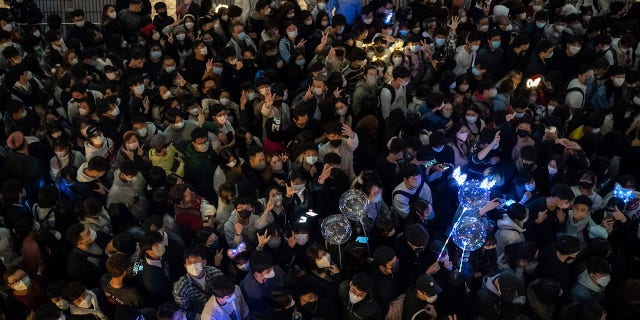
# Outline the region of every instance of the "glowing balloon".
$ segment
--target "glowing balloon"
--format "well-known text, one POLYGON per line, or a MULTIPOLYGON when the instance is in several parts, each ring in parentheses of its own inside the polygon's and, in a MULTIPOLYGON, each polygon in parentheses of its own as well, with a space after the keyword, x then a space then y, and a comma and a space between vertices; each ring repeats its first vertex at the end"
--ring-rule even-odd
POLYGON ((467 215, 462 217, 453 230, 451 235, 452 239, 457 246, 466 251, 472 251, 476 250, 482 246, 486 238, 487 233, 487 229, 484 223, 479 219, 473 216, 467 215))
POLYGON ((460 204, 466 209, 479 210, 489 201, 490 193, 490 189, 484 188, 482 182, 475 180, 468 180, 463 183, 460 187, 458 191, 458 197, 460 204))
POLYGON ((343 244, 348 241, 351 236, 352 231, 350 223, 348 219, 343 215, 338 214, 334 214, 324 219, 321 224, 321 232, 326 241, 330 243, 335 245, 339 245, 343 244))
POLYGON ((363 191, 359 190, 350 189, 342 194, 339 200, 339 208, 342 213, 349 219, 353 221, 362 221, 366 215, 366 209, 369 203, 369 200, 367 196, 363 191))

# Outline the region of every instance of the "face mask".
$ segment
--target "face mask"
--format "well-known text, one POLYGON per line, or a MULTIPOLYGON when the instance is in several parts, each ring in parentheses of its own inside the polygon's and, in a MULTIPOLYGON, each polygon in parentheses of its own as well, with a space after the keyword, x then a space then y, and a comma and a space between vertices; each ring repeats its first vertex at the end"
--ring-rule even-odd
POLYGON ((288 37, 291 39, 295 39, 297 37, 298 33, 297 31, 289 31, 291 32, 287 32, 288 37))
POLYGON ((557 168, 554 168, 548 165, 548 172, 550 175, 554 175, 557 174, 558 170, 557 168))
POLYGON ((441 152, 444 148, 444 146, 443 146, 436 148, 437 147, 432 147, 433 151, 437 153, 441 152))
POLYGON ((554 52, 551 52, 547 57, 546 59, 549 59, 553 57, 554 52))
POLYGON ((200 275, 203 270, 203 268, 202 263, 194 263, 186 266, 186 270, 192 277, 196 277, 200 275))
POLYGON ((581 47, 571 46, 569 46, 569 52, 574 55, 578 53, 581 49, 581 47))
POLYGON ((213 73, 218 75, 222 74, 223 70, 223 68, 219 67, 215 67, 212 69, 213 73))
POLYGON ((524 117, 525 115, 524 111, 523 113, 518 113, 517 111, 515 114, 514 112, 514 117, 519 119, 524 117))
POLYGON ((83 309, 87 309, 91 308, 92 305, 91 301, 91 297, 88 293, 86 296, 80 304, 78 304, 78 307, 83 309))
POLYGON ((622 86, 625 81, 625 78, 619 78, 617 77, 612 81, 615 87, 619 87, 622 86))
POLYGON ((115 107, 111 112, 110 115, 115 117, 119 115, 120 114, 120 110, 119 107, 115 107))
POLYGON ((237 34, 237 36, 238 40, 242 41, 246 39, 247 36, 245 32, 244 31, 237 34))
POLYGON ((305 156, 305 160, 307 164, 313 165, 317 162, 318 158, 317 156, 305 156))
POLYGON ((165 67, 164 69, 166 73, 171 73, 175 71, 176 69, 176 67, 174 66, 168 66, 170 67, 165 67))
POLYGON ((479 50, 480 46, 478 45, 472 45, 471 48, 472 52, 477 52, 479 50))
POLYGON ((293 188, 296 193, 296 194, 301 195, 305 190, 306 186, 304 184, 300 184, 298 185, 293 185, 293 188))
POLYGON ((296 60, 296 62, 295 62, 297 66, 302 67, 305 65, 306 61, 303 59, 301 60, 296 60))
POLYGON ((331 257, 329 253, 326 253, 321 259, 317 259, 315 260, 316 264, 319 269, 329 268, 331 265, 331 257))
POLYGON ((349 292, 349 300, 351 304, 355 304, 363 300, 364 298, 365 297, 360 297, 351 292, 349 292))
POLYGON ((162 257, 163 256, 165 252, 165 248, 164 245, 160 244, 155 246, 152 249, 154 255, 158 257, 162 257))
POLYGON ((270 272, 267 274, 263 276, 267 279, 271 279, 274 278, 276 274, 275 275, 275 270, 272 268, 270 272))
POLYGON ((131 151, 133 151, 137 150, 139 146, 138 142, 134 142, 136 143, 131 143, 126 145, 127 149, 131 151))
POLYGON ((228 162, 226 165, 227 167, 232 168, 236 166, 237 162, 237 160, 235 160, 228 162))
POLYGON ((30 279, 28 275, 25 275, 21 280, 13 284, 13 289, 17 291, 20 291, 27 290, 31 284, 30 279))
POLYGON ((419 52, 420 48, 420 46, 418 45, 412 45, 411 47, 410 45, 410 50, 415 53, 419 52))
POLYGON ((454 82, 450 84, 449 88, 450 90, 454 90, 457 86, 457 84, 458 83, 454 82))
POLYGON ((268 92, 268 88, 260 88, 259 91, 261 95, 266 96, 268 92))
POLYGON ((537 22, 535 23, 537 28, 540 29, 544 28, 546 26, 546 22, 537 22))
POLYGON ((208 51, 208 48, 206 47, 202 47, 204 48, 200 48, 199 51, 200 55, 207 55, 208 51))
POLYGON ((418 34, 420 33, 420 29, 419 27, 418 28, 414 28, 411 30, 414 34, 418 34))
POLYGON ((266 162, 264 161, 259 162, 254 168, 259 171, 262 170, 266 167, 266 162))
POLYGON ((343 116, 347 113, 347 109, 346 108, 342 108, 342 109, 336 111, 336 112, 339 116, 343 116))
POLYGON ((489 25, 482 25, 484 26, 480 26, 478 30, 481 32, 487 32, 489 29, 489 25))
POLYGON ((246 273, 249 269, 249 264, 250 263, 246 262, 244 264, 239 267, 239 269, 245 271, 246 273))
POLYGON ((76 58, 71 59, 69 62, 71 65, 75 65, 78 64, 78 59, 76 58))
POLYGON ((278 194, 273 196, 272 200, 276 206, 280 206, 282 203, 282 199, 283 201, 282 195, 278 194))
POLYGON ((85 23, 85 21, 83 20, 81 21, 75 22, 75 25, 80 28, 84 27, 85 23))
POLYGON ((599 277, 596 281, 597 284, 602 287, 606 287, 609 283, 611 279, 609 274, 605 276, 600 278, 599 277))
POLYGON ((289 13, 285 16, 289 19, 291 19, 295 17, 295 13, 289 13))
POLYGON ((98 135, 100 136, 95 137, 90 140, 94 145, 102 145, 104 142, 104 137, 102 135, 98 135))
POLYGON ((530 96, 529 99, 529 104, 535 104, 537 100, 537 96, 530 96))
POLYGON ((144 84, 140 85, 139 85, 135 87, 134 88, 134 93, 138 95, 142 95, 145 89, 145 88, 144 84))
POLYGON ((477 116, 466 116, 465 118, 467 122, 471 124, 475 124, 478 118, 477 116))
POLYGON ((192 22, 187 22, 186 21, 185 26, 188 29, 192 29, 194 27, 194 23, 192 22))
POLYGON ((408 35, 409 31, 410 30, 400 30, 399 32, 402 37, 406 37, 408 35))
POLYGON ((179 41, 184 41, 186 38, 186 34, 182 33, 176 35, 176 39, 179 41))
POLYGON ((514 25, 510 24, 505 27, 505 31, 511 31, 513 30, 513 26, 514 25))
POLYGON ((281 244, 281 239, 278 235, 278 237, 273 237, 269 240, 268 245, 269 247, 273 249, 277 249, 281 244))
POLYGON ((107 79, 112 81, 116 79, 117 75, 117 72, 109 72, 111 73, 106 73, 106 75, 107 79))
POLYGON ((440 47, 444 45, 445 41, 445 39, 443 38, 436 38, 435 41, 436 46, 440 47))
POLYGON ((438 296, 439 295, 434 295, 436 296, 428 296, 426 300, 426 302, 432 304, 437 300, 438 296))
POLYGON ((69 309, 69 305, 68 301, 62 298, 63 299, 58 300, 55 304, 60 310, 67 310, 69 309))
MULTIPOLYGON (((327 27, 329 23, 329 21, 327 20, 322 20, 321 22, 321 26, 323 27, 327 27)), ((319 5, 322 3, 317 4, 319 5)))
POLYGON ((472 71, 471 69, 473 75, 476 76, 477 76, 481 75, 481 71, 476 68, 477 67, 472 67, 472 71))
POLYGON ((594 134, 598 134, 599 133, 601 129, 599 128, 595 128, 590 131, 594 134))
POLYGON ((336 148, 340 146, 342 142, 342 139, 338 139, 334 140, 330 140, 330 143, 332 147, 336 148))
POLYGON ((196 145, 195 148, 198 152, 205 152, 209 150, 209 145, 210 147, 209 141, 206 142, 201 144, 196 145))
POLYGON ((237 212, 241 219, 247 219, 252 215, 253 211, 253 210, 248 209, 250 210, 241 210, 237 212))
POLYGON ((301 306, 301 308, 305 313, 314 314, 316 313, 318 306, 318 302, 316 301, 312 301, 314 302, 308 302, 301 306))
POLYGON ((392 60, 394 64, 395 66, 396 64, 396 66, 401 64, 403 60, 403 58, 401 57, 395 56, 397 57, 393 57, 392 60))
POLYGON ((492 88, 490 92, 490 97, 492 98, 497 96, 497 90, 496 88, 492 88))
POLYGON ((466 141, 468 137, 469 132, 466 132, 462 133, 457 133, 456 136, 458 140, 462 141, 466 141))
POLYGON ((542 6, 540 5, 533 5, 532 7, 535 12, 541 11, 542 10, 542 6))
POLYGON ((148 132, 148 130, 145 126, 145 128, 143 128, 136 130, 136 133, 141 137, 146 137, 148 132))
POLYGON ((562 33, 566 28, 566 26, 560 25, 554 25, 555 30, 559 33, 562 33))
POLYGON ((525 191, 533 192, 535 189, 535 183, 528 183, 524 185, 524 187, 525 191))
POLYGON ((152 38, 155 42, 156 41, 160 40, 161 36, 160 33, 156 33, 158 32, 154 33, 153 32, 152 38))
POLYGON ((179 122, 181 123, 174 124, 172 125, 174 129, 178 130, 182 130, 180 129, 184 128, 184 121, 179 122))
POLYGON ((248 93, 246 96, 248 100, 254 100, 255 98, 256 93, 254 92, 250 92, 252 93, 248 93))
POLYGON ((162 57, 162 52, 160 51, 151 51, 150 56, 150 57, 154 59, 158 59, 162 57))
POLYGON ((501 41, 491 41, 491 44, 494 49, 496 49, 500 47, 501 43, 501 41))
POLYGON ((635 96, 632 101, 633 101, 634 104, 638 106, 640 106, 640 96, 635 96))
POLYGON ((341 28, 337 30, 338 35, 339 34, 343 34, 344 30, 345 27, 341 27, 341 28))
POLYGON ((370 86, 373 86, 377 84, 378 78, 378 77, 374 75, 374 76, 369 75, 368 77, 367 75, 367 80, 366 84, 370 86))
POLYGON ((517 130, 517 135, 521 138, 525 138, 529 136, 531 134, 527 131, 525 130, 517 130))

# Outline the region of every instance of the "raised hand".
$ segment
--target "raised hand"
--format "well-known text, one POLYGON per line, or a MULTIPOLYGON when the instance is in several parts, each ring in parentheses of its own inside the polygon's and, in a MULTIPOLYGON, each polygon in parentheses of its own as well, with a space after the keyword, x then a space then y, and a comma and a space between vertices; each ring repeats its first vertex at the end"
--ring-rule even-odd
POLYGON ((269 241, 271 239, 271 235, 268 235, 268 230, 265 230, 263 234, 261 236, 258 232, 257 234, 258 242, 258 246, 259 248, 263 248, 269 241))
POLYGON ((455 34, 455 30, 456 31, 458 26, 460 22, 460 20, 458 16, 453 16, 451 20, 448 24, 448 26, 451 32, 455 34))
POLYGON ((310 100, 314 96, 312 90, 312 86, 309 86, 307 92, 306 90, 304 97, 303 95, 303 100, 306 101, 310 100))
POLYGON ((143 144, 138 147, 137 152, 138 156, 142 157, 144 154, 144 144, 143 144))
POLYGON ((545 210, 538 212, 538 216, 536 220, 535 218, 535 222, 538 224, 542 223, 543 221, 547 219, 548 215, 548 211, 546 208, 545 210))
POLYGON ((324 184, 325 181, 330 177, 331 173, 331 166, 327 164, 324 164, 323 169, 318 179, 319 184, 324 184))
POLYGON ((345 125, 342 126, 342 134, 347 136, 352 139, 355 137, 355 133, 353 131, 349 126, 345 124, 345 125))
POLYGON ((336 88, 333 93, 333 94, 335 98, 339 98, 343 90, 343 89, 336 88))
POLYGON ((214 265, 217 267, 221 265, 223 258, 223 253, 224 249, 219 249, 221 250, 217 250, 214 259, 214 265))
POLYGON ((292 232, 292 233, 291 237, 285 237, 286 240, 288 245, 290 248, 294 248, 297 243, 295 236, 295 232, 292 232))
POLYGON ((336 50, 332 47, 331 46, 328 52, 326 60, 327 59, 329 61, 333 60, 333 59, 335 56, 336 55, 335 51, 336 50))
POLYGON ((296 46, 296 48, 300 49, 304 48, 304 46, 307 40, 306 39, 302 39, 296 46))
POLYGON ((208 59, 207 63, 206 64, 206 73, 211 73, 213 69, 213 59, 208 59))

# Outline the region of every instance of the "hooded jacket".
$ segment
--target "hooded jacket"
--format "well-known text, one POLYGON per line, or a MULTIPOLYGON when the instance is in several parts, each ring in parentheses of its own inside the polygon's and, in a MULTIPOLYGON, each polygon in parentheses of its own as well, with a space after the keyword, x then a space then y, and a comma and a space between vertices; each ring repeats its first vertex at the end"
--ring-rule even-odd
POLYGON ((184 176, 184 162, 182 153, 176 149, 172 144, 167 149, 167 154, 163 156, 159 155, 153 148, 149 152, 149 158, 153 166, 157 166, 163 168, 167 175, 171 173, 175 173, 180 176, 184 176))
POLYGON ((372 293, 368 292, 366 296, 362 301, 352 304, 349 297, 350 287, 350 281, 343 281, 339 288, 339 297, 340 301, 344 307, 345 314, 343 319, 350 320, 370 320, 383 319, 384 316, 379 305, 375 300, 372 293))
POLYGON ((504 249, 507 245, 521 242, 525 241, 525 238, 523 232, 526 231, 510 218, 507 214, 503 214, 503 217, 497 221, 498 230, 496 232, 496 243, 497 255, 500 256, 504 253, 504 249))

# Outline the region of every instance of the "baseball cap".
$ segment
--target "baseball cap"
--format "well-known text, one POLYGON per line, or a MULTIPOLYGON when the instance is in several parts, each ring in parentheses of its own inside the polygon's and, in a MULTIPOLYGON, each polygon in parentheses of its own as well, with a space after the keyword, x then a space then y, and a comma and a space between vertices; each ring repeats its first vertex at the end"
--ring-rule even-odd
POLYGON ((430 297, 437 295, 442 292, 441 288, 436 282, 431 275, 425 274, 419 276, 416 282, 416 289, 426 293, 430 297))

